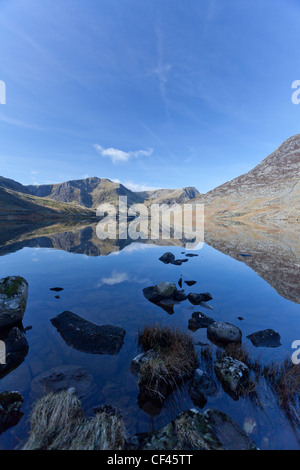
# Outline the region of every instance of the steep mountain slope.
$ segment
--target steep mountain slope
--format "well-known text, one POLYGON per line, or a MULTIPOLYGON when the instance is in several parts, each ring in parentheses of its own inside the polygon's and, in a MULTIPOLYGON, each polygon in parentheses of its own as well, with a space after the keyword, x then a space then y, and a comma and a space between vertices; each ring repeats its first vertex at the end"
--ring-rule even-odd
POLYGON ((0 176, 0 187, 11 190, 20 192, 26 194, 31 194, 30 190, 25 186, 11 179, 10 179, 0 176))
POLYGON ((249 172, 232 180, 222 185, 202 196, 196 197, 195 202, 201 202, 205 204, 206 216, 220 216, 224 217, 231 216, 250 216, 277 219, 299 219, 300 209, 300 133, 285 141, 280 147, 249 172))
POLYGON ((44 198, 45 197, 67 203, 74 202, 82 206, 90 208, 95 208, 100 204, 104 202, 115 204, 117 204, 119 196, 127 196, 128 205, 130 204, 142 202, 142 199, 135 193, 131 191, 121 184, 113 182, 107 179, 94 177, 86 178, 88 179, 68 181, 63 183, 35 186, 27 186, 30 193, 38 197, 44 198))
POLYGON ((92 218, 96 215, 92 210, 71 204, 67 204, 55 201, 45 198, 40 198, 27 194, 0 187, 0 219, 14 218, 35 220, 43 218, 63 218, 67 217, 84 218, 92 218))

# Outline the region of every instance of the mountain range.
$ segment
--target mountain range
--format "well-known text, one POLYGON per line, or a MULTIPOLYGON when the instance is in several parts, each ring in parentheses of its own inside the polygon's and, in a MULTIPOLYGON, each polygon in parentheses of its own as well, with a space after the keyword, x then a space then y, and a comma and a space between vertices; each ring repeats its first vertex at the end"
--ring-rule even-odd
POLYGON ((25 186, 11 179, 0 177, 0 216, 22 217, 37 218, 43 215, 55 217, 64 217, 68 216, 85 218, 95 216, 96 208, 103 203, 110 203, 117 206, 119 200, 119 196, 126 196, 128 205, 139 203, 149 204, 154 201, 161 204, 163 203, 170 204, 174 202, 186 202, 200 194, 197 189, 192 187, 173 190, 174 189, 164 189, 140 192, 133 192, 120 183, 116 183, 104 178, 93 177, 80 180, 74 180, 56 184, 36 185, 31 185, 25 186))
POLYGON ((0 177, 0 218, 20 218, 37 219, 45 217, 60 218, 70 217, 81 218, 93 218, 98 205, 104 202, 118 205, 119 196, 126 196, 128 204, 140 203, 149 204, 154 203, 165 204, 193 202, 205 204, 205 217, 210 218, 274 221, 299 221, 300 205, 300 133, 287 140, 270 155, 250 171, 224 184, 205 194, 200 194, 196 187, 190 187, 178 189, 159 189, 150 191, 134 192, 119 183, 113 182, 108 179, 95 177, 54 184, 25 186, 11 179, 0 177))

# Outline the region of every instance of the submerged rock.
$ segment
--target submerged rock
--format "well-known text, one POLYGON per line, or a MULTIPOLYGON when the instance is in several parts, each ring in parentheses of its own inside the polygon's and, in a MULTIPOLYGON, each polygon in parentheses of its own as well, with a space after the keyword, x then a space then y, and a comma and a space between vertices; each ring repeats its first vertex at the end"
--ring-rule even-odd
POLYGON ((247 338, 251 340, 252 344, 256 347, 271 347, 273 348, 281 346, 280 338, 281 340, 281 338, 279 334, 272 329, 265 329, 267 330, 262 330, 252 334, 248 335, 247 338))
POLYGON ((0 395, 0 434, 7 430, 9 428, 18 424, 23 415, 20 411, 20 409, 24 401, 24 400, 21 394, 17 392, 2 392, 0 395))
POLYGON ((34 396, 42 396, 43 394, 52 392, 55 393, 72 388, 75 390, 76 395, 80 398, 87 396, 91 391, 93 384, 93 378, 87 369, 80 366, 64 365, 59 367, 53 368, 41 374, 34 378, 31 384, 31 390, 34 396))
POLYGON ((0 327, 16 324, 15 323, 22 321, 25 311, 27 302, 28 294, 28 282, 23 278, 19 276, 9 276, 0 280, 0 327))
POLYGON ((203 302, 207 302, 213 299, 212 295, 209 293, 189 293, 188 296, 189 301, 194 305, 199 305, 203 302))
POLYGON ((195 331, 200 328, 207 328, 207 327, 215 322, 215 320, 207 316, 200 312, 194 312, 191 319, 189 319, 189 329, 195 331))
POLYGON ((221 442, 224 449, 229 450, 257 450, 256 444, 251 439, 243 429, 229 416, 221 411, 217 409, 208 409, 203 413, 208 421, 217 437, 221 442))
POLYGON ((194 380, 190 386, 190 396, 192 400, 195 405, 201 408, 207 403, 207 397, 216 395, 218 388, 215 382, 212 378, 208 376, 208 374, 200 369, 195 370, 194 380))
POLYGON ((51 319, 51 323, 55 326, 67 344, 80 351, 95 354, 106 354, 113 355, 118 354, 124 343, 124 337, 126 333, 126 330, 118 326, 106 325, 97 325, 69 311, 66 311, 51 319))
POLYGON ((28 352, 29 347, 28 342, 24 333, 17 327, 13 327, 8 333, 6 333, 5 337, 1 336, 1 341, 3 341, 5 345, 5 363, 0 363, 0 378, 4 377, 8 373, 18 367, 24 360, 28 352))
POLYGON ((242 334, 241 330, 237 327, 229 323, 223 322, 216 322, 212 324, 207 328, 207 336, 209 340, 218 346, 222 347, 226 347, 229 343, 240 343, 242 338, 242 334))
POLYGON ((193 409, 183 412, 170 423, 161 429, 153 433, 136 435, 129 443, 129 448, 133 449, 150 450, 177 450, 181 451, 186 449, 191 450, 252 450, 256 449, 256 445, 239 425, 227 415, 219 410, 211 409, 201 412, 193 409))
POLYGON ((224 389, 232 398, 237 399, 243 387, 248 383, 250 372, 248 366, 234 358, 227 356, 215 362, 215 371, 217 376, 221 382, 224 389))
POLYGON ((175 260, 175 255, 170 252, 168 252, 164 254, 158 259, 161 261, 166 264, 169 264, 175 260))

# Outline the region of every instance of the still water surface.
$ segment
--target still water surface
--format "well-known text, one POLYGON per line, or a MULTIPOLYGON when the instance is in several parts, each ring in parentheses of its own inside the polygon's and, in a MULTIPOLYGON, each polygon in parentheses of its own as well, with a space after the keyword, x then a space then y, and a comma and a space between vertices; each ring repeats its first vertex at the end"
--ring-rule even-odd
MULTIPOLYGON (((157 429, 166 424, 179 413, 193 405, 184 389, 168 398, 160 415, 152 417, 139 408, 137 401, 138 390, 136 377, 129 371, 131 360, 138 354, 137 333, 146 323, 158 323, 178 326, 187 331, 189 319, 194 311, 199 309, 186 301, 176 304, 173 316, 146 300, 141 289, 163 281, 178 282, 181 275, 184 280, 196 280, 197 284, 192 287, 184 285, 186 292, 210 292, 213 296, 212 304, 214 311, 200 310, 217 321, 225 321, 239 326, 243 334, 243 342, 253 354, 264 362, 279 361, 292 354, 291 343, 300 337, 300 307, 298 303, 286 299, 279 295, 276 290, 241 260, 234 259, 206 244, 197 252, 198 256, 179 266, 165 265, 157 259, 164 253, 171 250, 177 258, 183 258, 186 252, 183 247, 164 247, 150 244, 134 243, 121 250, 104 256, 89 256, 52 248, 26 247, 0 257, 0 278, 10 275, 20 275, 27 279, 29 286, 29 295, 23 326, 33 326, 26 334, 29 344, 29 352, 23 363, 15 370, 0 380, 0 390, 19 390, 24 397, 23 417, 18 424, 0 436, 0 449, 15 449, 26 437, 29 429, 28 418, 32 405, 31 381, 36 375, 63 364, 85 366, 93 376, 95 384, 91 394, 82 401, 86 414, 92 414, 94 405, 109 404, 121 409, 129 434, 157 429), (126 329, 125 342, 119 353, 113 356, 82 353, 67 345, 49 320, 65 310, 71 311, 94 323, 120 326, 126 329), (275 348, 255 348, 246 336, 254 332, 271 327, 280 334, 282 346, 275 348), (56 293, 49 290, 53 286, 64 287, 59 299, 55 298, 56 293), (236 317, 243 317, 242 322, 236 317)), ((209 399, 205 407, 216 407, 230 414, 241 426, 252 423, 252 437, 260 449, 298 449, 297 430, 293 429, 270 393, 264 392, 262 407, 258 407, 248 398, 241 398, 236 402, 220 388, 218 395, 209 399)), ((197 342, 209 343, 205 328, 191 334, 197 342)))

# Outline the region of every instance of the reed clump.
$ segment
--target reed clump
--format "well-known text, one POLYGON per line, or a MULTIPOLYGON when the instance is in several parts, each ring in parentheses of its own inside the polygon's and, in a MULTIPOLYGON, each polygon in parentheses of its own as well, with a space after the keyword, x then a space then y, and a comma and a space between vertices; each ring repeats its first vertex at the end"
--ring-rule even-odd
POLYGON ((31 428, 29 438, 23 447, 23 450, 122 450, 125 446, 125 428, 122 418, 117 411, 109 407, 103 407, 93 418, 89 419, 85 418, 80 401, 74 394, 67 391, 63 391, 59 393, 51 393, 37 401, 32 411, 30 419, 31 428))
POLYGON ((194 348, 194 344, 193 340, 189 334, 182 331, 178 328, 172 328, 168 326, 162 326, 158 324, 146 325, 139 333, 139 344, 144 351, 152 350, 154 352, 153 356, 143 363, 139 372, 139 385, 143 387, 151 394, 165 398, 166 394, 180 382, 191 376, 194 372, 198 364, 197 356, 194 348))

